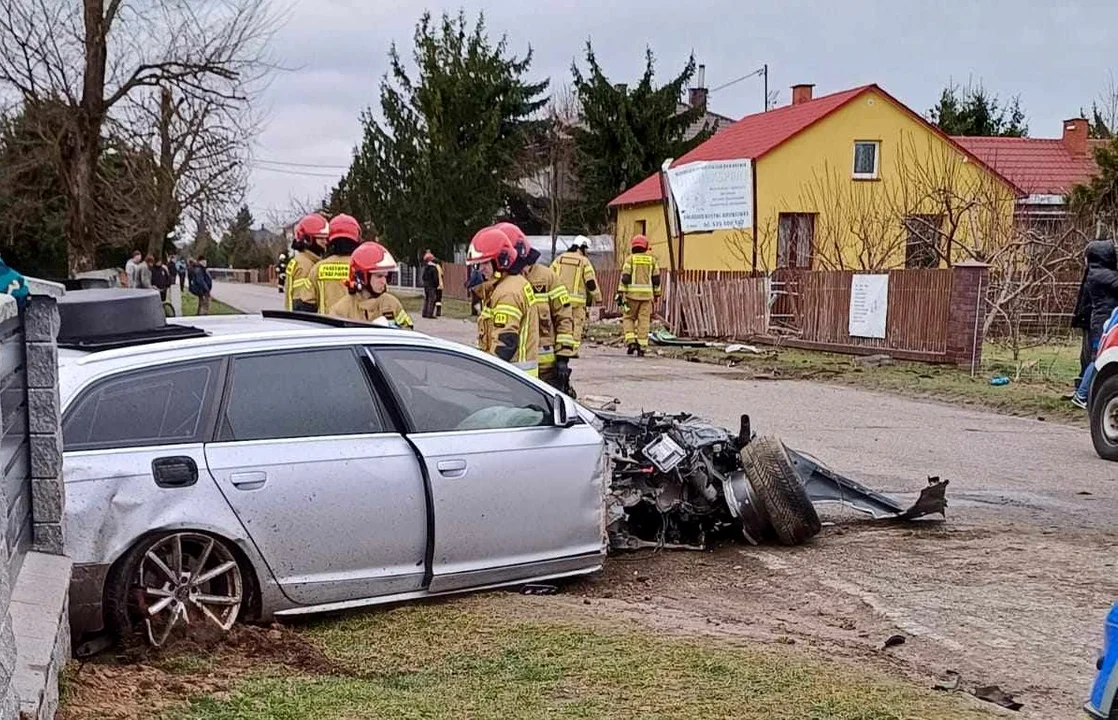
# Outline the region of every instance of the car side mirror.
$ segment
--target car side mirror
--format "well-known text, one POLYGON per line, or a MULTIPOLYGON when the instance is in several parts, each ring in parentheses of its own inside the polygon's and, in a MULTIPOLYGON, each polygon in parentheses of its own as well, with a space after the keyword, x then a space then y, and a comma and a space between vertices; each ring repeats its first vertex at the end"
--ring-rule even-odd
POLYGON ((553 425, 557 427, 569 427, 575 424, 580 417, 574 400, 564 394, 560 394, 553 397, 552 408, 552 415, 553 425))

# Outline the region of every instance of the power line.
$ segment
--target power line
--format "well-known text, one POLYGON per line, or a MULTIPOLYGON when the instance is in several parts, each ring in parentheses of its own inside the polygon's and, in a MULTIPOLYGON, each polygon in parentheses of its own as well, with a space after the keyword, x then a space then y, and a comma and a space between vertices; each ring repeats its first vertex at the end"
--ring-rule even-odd
POLYGON ((319 173, 302 171, 276 168, 258 165, 254 165, 254 169, 264 171, 288 175, 303 177, 316 177, 337 179, 340 175, 336 173, 319 173))
POLYGON ((252 162, 261 164, 291 167, 330 169, 348 170, 350 166, 346 166, 327 164, 305 163, 282 161, 278 161, 260 158, 256 158, 252 162))

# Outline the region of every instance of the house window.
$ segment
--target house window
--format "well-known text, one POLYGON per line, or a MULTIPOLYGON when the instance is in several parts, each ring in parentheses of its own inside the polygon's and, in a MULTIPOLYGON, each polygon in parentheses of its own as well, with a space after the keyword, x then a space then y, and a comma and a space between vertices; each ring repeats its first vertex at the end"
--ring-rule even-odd
POLYGON ((879 174, 880 141, 854 141, 853 179, 877 179, 879 174))
POLYGON ((940 240, 943 221, 943 215, 910 215, 905 218, 904 223, 907 232, 905 264, 905 268, 935 268, 939 266, 940 258, 940 240))
POLYGON ((635 222, 635 230, 634 235, 646 235, 647 220, 639 220, 635 222))
POLYGON ((812 265, 814 246, 815 214, 811 213, 780 213, 778 217, 778 268, 791 268, 810 269, 812 265))

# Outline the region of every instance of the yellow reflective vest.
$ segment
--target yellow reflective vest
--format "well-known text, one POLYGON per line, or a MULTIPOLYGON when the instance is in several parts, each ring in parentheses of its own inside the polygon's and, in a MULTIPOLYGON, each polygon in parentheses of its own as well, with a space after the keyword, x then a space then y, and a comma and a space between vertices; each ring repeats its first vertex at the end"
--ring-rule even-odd
POLYGON ((538 377, 539 317, 535 309, 535 296, 531 285, 522 275, 503 275, 482 287, 483 308, 478 319, 478 343, 481 350, 505 360, 530 375, 538 377))
POLYGON ((632 254, 624 261, 618 290, 628 299, 633 300, 650 300, 661 295, 660 273, 658 265, 654 255, 646 252, 632 254))
POLYGON ((289 311, 294 310, 294 300, 314 305, 316 301, 315 289, 311 281, 311 275, 315 265, 320 258, 306 249, 294 255, 289 261, 286 268, 285 293, 285 309, 289 311))
POLYGON ((349 279, 350 263, 350 256, 330 255, 316 263, 311 273, 311 280, 314 291, 317 310, 320 314, 325 314, 340 300, 349 294, 345 283, 349 279))
POLYGON ((587 305, 587 292, 591 301, 600 303, 602 299, 600 289, 597 284, 595 272, 593 266, 587 258, 579 252, 564 252, 553 261, 551 268, 568 291, 572 306, 587 305), (593 290, 587 290, 588 284, 593 284, 593 290))
POLYGON ((539 338, 540 348, 538 362, 541 367, 554 366, 556 356, 568 357, 574 354, 573 318, 569 294, 566 288, 549 268, 542 265, 534 264, 526 266, 521 275, 531 284, 534 295, 534 306, 539 318, 539 338))

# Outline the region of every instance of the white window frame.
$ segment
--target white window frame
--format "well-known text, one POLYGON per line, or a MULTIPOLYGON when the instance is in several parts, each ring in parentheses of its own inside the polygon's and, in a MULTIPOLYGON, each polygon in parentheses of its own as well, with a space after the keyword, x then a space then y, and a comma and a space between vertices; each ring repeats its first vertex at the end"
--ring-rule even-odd
POLYGON ((852 177, 856 180, 875 180, 879 178, 881 143, 879 140, 855 140, 853 144, 852 163, 852 177), (874 163, 872 173, 861 173, 857 172, 857 147, 860 145, 871 145, 874 149, 874 163))

